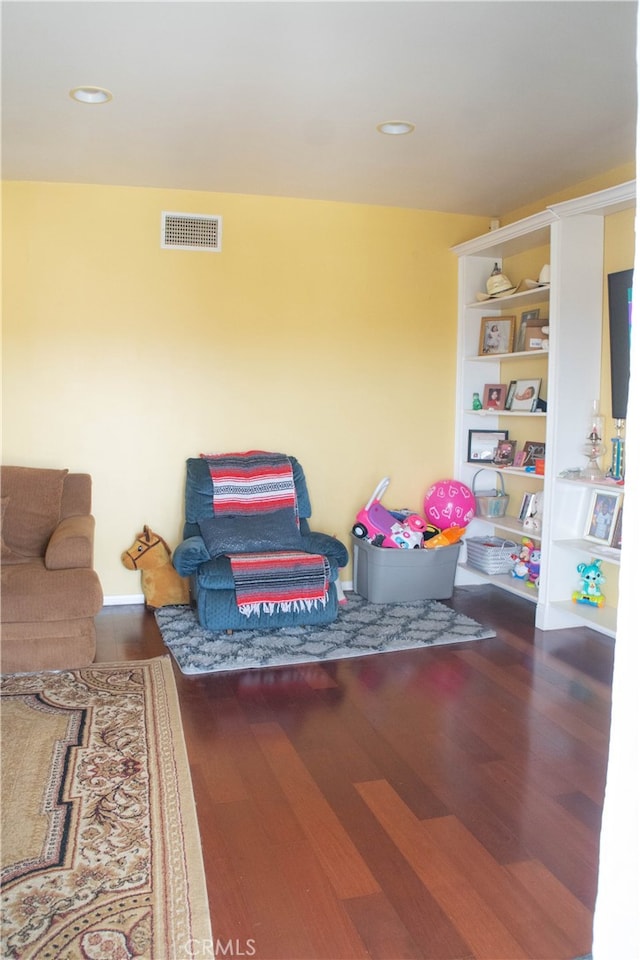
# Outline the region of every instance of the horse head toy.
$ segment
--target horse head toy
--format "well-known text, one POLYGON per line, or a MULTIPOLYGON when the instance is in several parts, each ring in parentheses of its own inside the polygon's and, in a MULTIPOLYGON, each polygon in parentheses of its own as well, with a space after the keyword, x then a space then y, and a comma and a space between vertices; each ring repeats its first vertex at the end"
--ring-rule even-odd
POLYGON ((164 606, 189 604, 189 579, 180 576, 171 563, 171 550, 165 540, 151 530, 148 526, 144 526, 143 531, 138 534, 132 546, 121 555, 122 564, 129 570, 140 570, 146 607, 151 610, 164 606))

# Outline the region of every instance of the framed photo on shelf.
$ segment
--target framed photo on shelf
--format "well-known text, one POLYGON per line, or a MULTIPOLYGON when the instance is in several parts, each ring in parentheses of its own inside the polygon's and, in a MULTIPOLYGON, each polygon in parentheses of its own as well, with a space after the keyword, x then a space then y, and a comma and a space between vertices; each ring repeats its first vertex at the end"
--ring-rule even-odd
POLYGON ((536 460, 545 458, 545 453, 546 447, 545 442, 531 441, 526 441, 523 448, 524 457, 521 466, 524 467, 534 467, 536 460))
POLYGON ((494 463, 503 466, 513 466, 517 442, 514 440, 505 440, 498 443, 494 459, 494 463))
POLYGON ((524 492, 518 516, 518 520, 522 522, 530 516, 535 503, 534 494, 530 492, 524 492))
POLYGON ((517 380, 512 396, 510 410, 515 411, 532 412, 536 407, 542 381, 539 379, 517 380))
POLYGON ((622 491, 612 491, 594 490, 591 495, 584 532, 584 539, 597 543, 608 545, 612 544, 623 496, 622 491))
POLYGON ((514 349, 516 353, 525 351, 525 345, 527 325, 539 320, 539 308, 522 313, 516 344, 514 349))
POLYGON ((505 407, 507 388, 506 384, 486 384, 484 387, 483 402, 483 409, 490 409, 503 410, 505 407))
POLYGON ((508 431, 500 430, 496 431, 488 430, 469 430, 468 435, 468 443, 467 462, 493 462, 499 442, 509 439, 508 438, 508 431))
POLYGON ((515 317, 494 316, 496 317, 482 317, 480 327, 479 356, 503 354, 512 352, 513 347, 515 324, 515 317))
POLYGON ((508 386, 505 402, 505 409, 510 410, 517 382, 516 380, 511 380, 508 386))
POLYGON ((610 546, 620 551, 622 544, 622 529, 623 507, 621 503, 618 513, 610 546))
POLYGON ((523 350, 526 352, 536 352, 544 351, 548 352, 549 348, 549 321, 547 318, 528 323, 523 350))
POLYGON ((521 468, 524 466, 525 454, 524 449, 516 452, 513 466, 517 468, 521 468))

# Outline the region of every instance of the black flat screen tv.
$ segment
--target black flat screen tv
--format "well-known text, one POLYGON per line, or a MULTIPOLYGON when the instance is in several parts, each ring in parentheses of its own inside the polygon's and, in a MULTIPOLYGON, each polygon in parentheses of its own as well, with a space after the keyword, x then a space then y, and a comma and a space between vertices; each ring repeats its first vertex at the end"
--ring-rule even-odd
POLYGON ((610 338, 612 409, 612 419, 626 419, 630 365, 630 345, 632 312, 633 268, 608 275, 609 322, 610 338))

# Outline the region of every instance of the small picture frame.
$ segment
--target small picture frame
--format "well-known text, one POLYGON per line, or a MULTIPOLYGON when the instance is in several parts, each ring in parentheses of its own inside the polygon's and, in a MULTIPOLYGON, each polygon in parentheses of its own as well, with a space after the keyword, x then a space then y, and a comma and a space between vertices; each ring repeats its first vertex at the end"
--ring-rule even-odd
POLYGON ((622 545, 622 530, 623 508, 623 504, 621 504, 619 509, 611 542, 611 547, 617 550, 620 550, 622 545))
POLYGON ((539 379, 517 380, 511 400, 511 405, 509 409, 513 411, 532 412, 536 407, 542 381, 539 379))
POLYGON ((525 492, 523 495, 519 513, 518 515, 518 519, 521 523, 530 516, 535 502, 533 493, 529 492, 525 492))
POLYGON ((500 442, 508 439, 508 431, 500 430, 469 430, 468 435, 468 441, 467 462, 487 462, 492 463, 494 459, 498 445, 500 442))
POLYGON ((525 352, 525 345, 527 325, 539 320, 539 309, 533 309, 535 310, 526 311, 521 314, 521 319, 518 331, 517 341, 515 347, 515 352, 525 352))
POLYGON ((526 441, 523 447, 523 453, 524 455, 522 465, 524 467, 535 467, 535 460, 544 459, 546 447, 545 442, 531 441, 526 441))
POLYGON ((618 516, 621 506, 623 495, 621 491, 612 491, 594 490, 591 495, 587 513, 584 535, 584 539, 600 544, 611 545, 615 534, 618 516))
POLYGON ((513 466, 516 468, 522 468, 524 465, 525 454, 524 449, 516 452, 513 466))
POLYGON ((480 326, 479 355, 484 356, 510 353, 513 349, 515 322, 515 316, 482 317, 480 326))
POLYGON ((497 410, 504 410, 505 406, 507 390, 506 384, 486 384, 484 388, 483 401, 483 409, 488 410, 494 409, 497 410))
POLYGON ((515 440, 503 440, 498 443, 494 459, 494 464, 502 466, 513 466, 517 443, 515 440))
POLYGON ((517 380, 511 380, 508 386, 505 402, 505 409, 510 410, 517 383, 517 380))

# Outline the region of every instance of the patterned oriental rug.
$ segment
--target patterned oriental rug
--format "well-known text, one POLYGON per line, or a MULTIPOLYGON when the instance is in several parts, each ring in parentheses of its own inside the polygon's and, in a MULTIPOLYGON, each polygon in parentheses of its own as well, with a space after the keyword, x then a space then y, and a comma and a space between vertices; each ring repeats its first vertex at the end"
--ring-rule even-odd
POLYGON ((163 639, 183 673, 189 675, 288 665, 362 656, 436 645, 449 644, 494 637, 494 631, 436 601, 373 604, 355 593, 347 593, 347 604, 340 607, 337 621, 327 625, 288 627, 271 630, 248 630, 214 633, 201 627, 193 610, 187 606, 170 606, 159 608, 155 614, 163 639))
POLYGON ((205 879, 193 795, 171 662, 168 656, 148 661, 95 665, 82 669, 34 674, 8 675, 2 678, 2 926, 0 952, 1 957, 77 960, 175 960, 189 957, 194 943, 212 943, 205 879))

